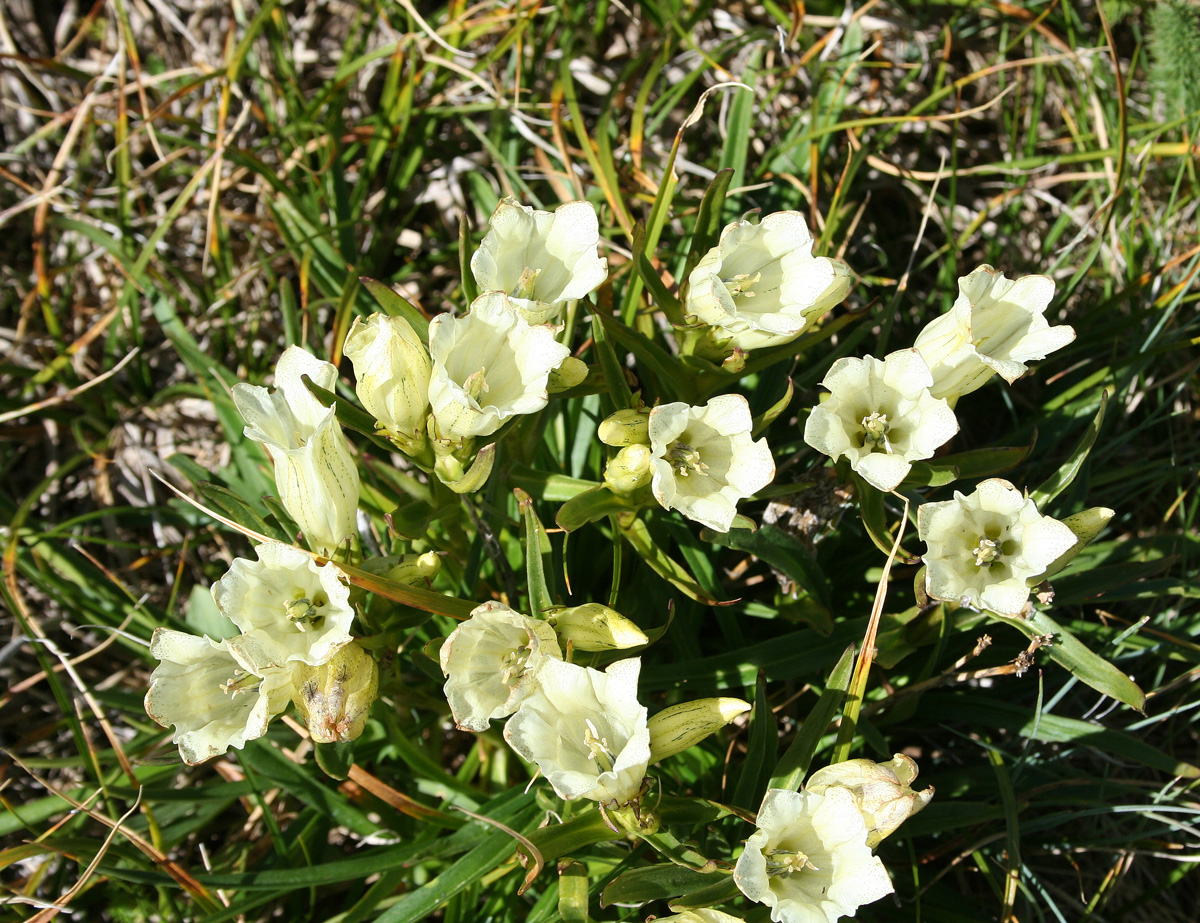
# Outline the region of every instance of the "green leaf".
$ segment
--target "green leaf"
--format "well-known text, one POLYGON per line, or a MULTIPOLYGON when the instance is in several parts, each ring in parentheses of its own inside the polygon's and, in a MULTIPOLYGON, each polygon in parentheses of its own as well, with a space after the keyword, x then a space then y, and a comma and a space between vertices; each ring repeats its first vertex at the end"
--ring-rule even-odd
POLYGON ((726 167, 718 172, 707 188, 701 202, 698 212, 688 256, 683 275, 685 279, 707 252, 717 245, 723 226, 722 211, 725 198, 734 174, 733 167, 726 167))
POLYGON ((604 320, 617 324, 610 316, 593 309, 591 315, 593 340, 599 355, 600 364, 609 390, 602 398, 608 406, 608 413, 633 406, 633 398, 626 375, 625 366, 617 355, 604 320))
POLYGON ((464 301, 469 306, 479 294, 473 273, 470 266, 469 250, 470 231, 466 209, 460 214, 459 233, 459 258, 460 282, 463 292, 464 301))
POLYGON ((818 746, 833 720, 840 712, 842 702, 850 683, 854 662, 854 645, 849 645, 830 673, 826 686, 817 703, 808 714, 782 758, 778 762, 767 787, 797 791, 806 776, 818 746))
MULTIPOLYGON (((436 910, 465 889, 480 882, 484 876, 503 863, 516 849, 519 842, 504 830, 491 829, 483 841, 431 881, 402 897, 377 918, 376 923, 416 923, 426 919, 436 910)), ((533 810, 522 811, 516 822, 507 820, 505 824, 519 831, 530 823, 541 811, 530 805, 533 810)))
POLYGON ((234 637, 240 633, 238 627, 220 612, 208 588, 198 585, 193 587, 189 595, 187 610, 184 620, 187 626, 196 634, 206 635, 215 640, 219 641, 234 637))
POLYGON ((386 315, 403 317, 410 325, 422 343, 428 345, 428 334, 429 320, 417 306, 383 282, 366 276, 360 276, 359 280, 362 285, 376 300, 386 315))
POLYGON ((689 892, 670 901, 668 906, 674 912, 710 907, 736 897, 740 892, 732 875, 713 873, 720 876, 720 880, 708 885, 689 892))
MULTIPOLYGON (((854 479, 856 487, 855 495, 857 498, 862 520, 869 536, 879 550, 890 556, 895 541, 887 525, 884 503, 885 494, 855 474, 854 479)), ((915 564, 919 559, 900 547, 897 551, 896 564, 915 564)))
POLYGON ((508 469, 507 479, 510 484, 525 490, 536 499, 554 502, 568 501, 586 491, 602 486, 596 482, 538 470, 519 464, 515 464, 508 469))
POLYGON ((228 515, 230 519, 245 527, 284 542, 289 541, 281 530, 269 526, 247 502, 226 488, 208 481, 201 481, 196 486, 197 492, 212 505, 217 506, 228 515))
POLYGON ((437 509, 425 500, 419 499, 412 499, 385 515, 385 519, 393 531, 402 538, 409 540, 424 540, 430 523, 450 516, 458 508, 456 503, 447 504, 437 509))
POLYGON ((524 491, 518 488, 513 491, 524 519, 525 539, 525 557, 527 577, 527 589, 531 615, 535 618, 544 618, 555 603, 552 593, 548 585, 544 563, 544 556, 549 556, 551 552, 550 543, 545 531, 533 508, 533 499, 524 491))
POLYGON ((765 677, 760 673, 757 679, 755 699, 747 751, 742 763, 742 769, 732 800, 735 805, 753 810, 761 803, 767 768, 776 759, 778 742, 777 723, 766 694, 765 677))
POLYGON ((564 823, 548 825, 531 832, 528 838, 539 851, 545 861, 549 862, 601 842, 623 839, 626 834, 612 830, 597 809, 592 808, 564 823))
POLYGON ((639 277, 653 296, 656 303, 663 311, 672 323, 683 323, 682 309, 679 300, 664 284, 660 275, 646 255, 646 228, 644 222, 638 221, 633 228, 632 250, 634 267, 639 277))
POLYGON ((686 397, 680 385, 695 378, 695 373, 691 371, 674 355, 636 330, 602 314, 593 315, 604 329, 606 336, 633 354, 637 360, 639 368, 652 373, 659 388, 660 396, 666 401, 679 401, 686 397))
POLYGON ((1092 651, 1071 633, 1043 612, 1036 611, 1027 619, 992 615, 994 619, 1015 628, 1030 639, 1050 635, 1054 641, 1037 649, 1048 654, 1052 660, 1065 668, 1087 685, 1140 711, 1144 707, 1145 695, 1138 685, 1110 662, 1092 651))
POLYGON ((349 775, 350 769, 354 762, 354 741, 342 741, 334 743, 316 743, 314 750, 317 764, 326 775, 337 780, 345 780, 349 775))
POLYGON ((676 897, 711 885, 729 877, 725 872, 702 872, 672 863, 663 864, 634 869, 619 876, 607 885, 601 894, 601 907, 607 907, 613 904, 641 904, 652 900, 676 897))
POLYGON ((559 509, 555 517, 556 525, 568 532, 575 531, 588 523, 600 520, 614 514, 636 510, 637 506, 627 498, 614 494, 607 486, 599 485, 576 494, 559 509))
POLYGON ((475 607, 473 602, 443 595, 388 579, 345 564, 338 564, 339 568, 349 577, 351 584, 412 607, 423 610, 462 619, 468 618, 475 607))
POLYGON ((1029 495, 1040 512, 1046 504, 1053 500, 1072 483, 1085 461, 1099 434, 1110 393, 1105 389, 1101 394, 1100 405, 1095 417, 1090 425, 1064 465, 1029 495))
POLYGON ((644 521, 636 517, 630 517, 630 522, 620 524, 621 532, 645 562, 664 579, 681 590, 692 599, 707 605, 730 605, 738 600, 720 601, 710 598, 693 576, 681 565, 663 551, 651 535, 644 521))
POLYGON ((344 427, 376 439, 376 421, 371 415, 344 398, 315 384, 308 375, 303 375, 302 381, 311 393, 326 407, 333 406, 339 423, 344 427))
POLYGON ((1068 526, 1076 537, 1075 543, 1046 568, 1042 579, 1049 579, 1067 567, 1081 551, 1097 537, 1114 515, 1114 510, 1101 507, 1093 507, 1081 511, 1062 520, 1063 524, 1068 526))
POLYGON ((784 395, 753 421, 752 437, 757 437, 785 410, 790 403, 794 395, 794 382, 788 377, 784 395))
POLYGON ((925 718, 931 727, 937 721, 972 724, 977 723, 1015 731, 1024 737, 1043 742, 1096 748, 1120 758, 1158 769, 1171 775, 1200 780, 1200 767, 1177 759, 1119 729, 1106 728, 1097 723, 1044 713, 1033 715, 1028 707, 998 700, 979 694, 959 692, 941 695, 926 693, 923 701, 925 718))

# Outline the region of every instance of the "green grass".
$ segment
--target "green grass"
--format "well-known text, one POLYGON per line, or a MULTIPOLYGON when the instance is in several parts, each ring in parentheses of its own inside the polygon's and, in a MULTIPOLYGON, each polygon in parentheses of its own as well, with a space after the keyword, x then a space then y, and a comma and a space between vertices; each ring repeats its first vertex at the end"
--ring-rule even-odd
MULTIPOLYGON (((1196 113, 1165 106, 1147 74, 1148 14, 1136 9, 1106 27, 1091 6, 872 5, 837 35, 841 4, 808 4, 809 22, 794 25, 788 4, 643 3, 541 6, 419 5, 436 42, 403 4, 362 1, 344 5, 234 4, 179 23, 143 21, 143 7, 116 1, 58 27, 53 5, 23 4, 4 14, 19 53, 0 62, 6 94, 0 212, 9 210, 0 266, 3 573, 3 767, 0 771, 0 919, 29 920, 50 902, 95 921, 308 919, 326 921, 641 920, 667 903, 600 908, 605 887, 633 869, 673 870, 671 837, 706 857, 728 860, 752 828, 690 797, 753 809, 797 736, 822 766, 836 749, 836 730, 809 721, 846 646, 861 642, 884 558, 851 508, 814 548, 756 546, 741 533, 720 544, 671 513, 644 516, 648 535, 684 575, 670 584, 606 518, 549 544, 544 591, 561 602, 608 601, 648 631, 671 626, 645 654, 641 697, 651 708, 717 693, 759 702, 753 719, 660 766, 664 838, 651 842, 615 838, 589 803, 564 804, 529 776, 495 730, 477 737, 451 730, 432 643, 454 620, 399 607, 379 705, 353 753, 364 780, 331 781, 287 723, 232 756, 189 770, 141 705, 152 662, 145 645, 157 625, 204 631, 206 589, 250 543, 172 495, 147 472, 152 467, 193 495, 202 479, 234 493, 269 527, 271 478, 262 449, 245 439, 227 389, 236 381, 262 382, 288 343, 337 359, 352 317, 377 309, 360 276, 384 281, 429 315, 468 303, 460 268, 459 215, 473 250, 500 195, 543 206, 579 196, 598 204, 612 274, 599 305, 624 325, 592 326, 581 306, 571 344, 612 380, 632 350, 644 398, 669 400, 705 381, 675 376, 651 297, 683 277, 709 179, 723 167, 734 171, 716 229, 751 209, 804 211, 824 253, 839 254, 859 273, 845 326, 735 382, 760 414, 794 381, 797 397, 767 431, 785 485, 813 486, 825 461, 803 445, 797 422, 835 358, 902 348, 956 297, 956 279, 984 261, 1010 274, 1050 273, 1059 284, 1052 312, 1079 336, 1008 390, 994 384, 962 401, 956 451, 1035 444, 1007 478, 1032 490, 1062 469, 1110 394, 1099 436, 1070 484, 1042 509, 1058 519, 1094 505, 1117 511, 1107 531, 1055 582, 1054 620, 1148 693, 1142 714, 1099 694, 1044 651, 1021 679, 1000 670, 1030 643, 1021 630, 964 610, 915 608, 913 565, 895 565, 852 755, 882 759, 907 748, 938 797, 880 848, 899 895, 861 909, 859 920, 1190 921, 1196 902, 1196 679, 1200 674, 1198 543, 1196 113), (507 827, 534 841, 546 863, 527 889, 507 827), (717 89, 694 124, 682 127, 707 86, 730 79, 751 87, 717 89), (659 279, 639 276, 643 221, 659 279), (767 560, 802 588, 785 599, 767 560), (430 809, 411 817, 391 789, 430 809)), ((550 526, 577 479, 600 481, 604 458, 594 433, 610 394, 569 395, 510 428, 486 489, 458 501, 360 437, 367 510, 381 551, 442 551, 437 591, 467 601, 530 595, 523 526, 513 487, 531 492, 535 516, 550 526), (416 519, 413 542, 388 533, 382 515, 404 508, 416 519)), ((871 525, 894 530, 902 509, 889 497, 871 525)), ((725 909, 758 923, 766 909, 739 900, 725 909)))

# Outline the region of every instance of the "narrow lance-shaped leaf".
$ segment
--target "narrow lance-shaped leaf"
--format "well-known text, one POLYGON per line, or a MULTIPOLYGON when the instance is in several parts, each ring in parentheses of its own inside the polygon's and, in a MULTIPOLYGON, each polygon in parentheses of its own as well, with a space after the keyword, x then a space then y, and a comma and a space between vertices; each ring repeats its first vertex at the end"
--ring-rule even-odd
POLYGON ((1107 390, 1101 392, 1100 406, 1095 417, 1068 459, 1058 470, 1029 495, 1039 510, 1043 510, 1046 504, 1054 499, 1072 483, 1088 456, 1100 431, 1109 395, 1107 390))
POLYGON ((531 613, 534 618, 545 618, 547 613, 555 604, 547 580, 543 557, 550 554, 551 549, 548 537, 533 507, 533 501, 529 494, 519 488, 514 490, 524 522, 525 535, 524 547, 527 577, 527 590, 531 613))
POLYGON ((843 698, 849 687, 854 661, 854 645, 847 647, 830 674, 824 691, 801 725, 794 739, 777 765, 768 785, 769 789, 797 790, 807 774, 817 748, 835 716, 839 714, 843 698))
POLYGON ((1048 637, 1053 640, 1038 648, 1090 687, 1140 711, 1144 707, 1145 695, 1138 685, 1109 661, 1095 653, 1044 612, 1036 611, 1027 618, 1015 618, 993 615, 995 619, 1013 627, 1029 638, 1048 637))

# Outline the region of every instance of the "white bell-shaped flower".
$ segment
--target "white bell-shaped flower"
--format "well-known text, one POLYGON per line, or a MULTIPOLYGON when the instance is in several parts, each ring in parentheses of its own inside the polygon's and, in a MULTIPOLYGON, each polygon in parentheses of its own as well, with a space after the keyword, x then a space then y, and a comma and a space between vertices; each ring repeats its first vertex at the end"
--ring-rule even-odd
POLYGON ((212 595, 220 611, 238 626, 243 634, 229 641, 230 647, 257 672, 299 663, 315 666, 327 662, 340 647, 350 642, 354 612, 348 601, 350 590, 340 569, 331 562, 319 567, 308 554, 289 545, 273 542, 260 544, 255 550, 258 561, 236 558, 225 575, 211 586, 212 595))
POLYGON ((637 702, 637 683, 641 665, 638 657, 612 663, 604 673, 559 660, 548 660, 539 671, 537 689, 523 703, 506 725, 504 736, 515 751, 525 759, 535 763, 560 797, 567 800, 585 798, 609 805, 624 805, 638 797, 650 757, 650 738, 646 708, 637 702))
POLYGON ((602 284, 608 275, 606 260, 598 255, 599 227, 595 207, 587 201, 575 201, 560 206, 553 212, 537 210, 505 197, 489 219, 488 230, 471 261, 471 270, 481 292, 498 291, 506 293, 524 318, 531 324, 541 324, 556 320, 567 302, 584 297, 602 284))
POLYGON ((794 210, 769 214, 758 223, 742 219, 725 227, 717 246, 710 250, 690 273, 685 309, 688 318, 714 327, 714 337, 744 351, 782 344, 796 339, 811 318, 818 317, 845 299, 852 283, 849 269, 841 260, 812 256, 813 239, 802 214, 794 210))
POLYGON ((895 351, 881 360, 870 357, 841 359, 834 363, 821 384, 831 392, 830 397, 813 409, 806 423, 803 437, 807 444, 836 460, 844 456, 859 475, 882 491, 894 490, 909 472, 914 461, 929 458, 958 431, 957 418, 946 400, 932 397, 928 389, 933 381, 928 368, 915 349, 895 351))
POLYGON ((736 885, 749 899, 769 906, 771 919, 777 923, 832 923, 842 917, 854 915, 859 906, 879 899, 894 891, 886 869, 867 844, 867 829, 851 791, 834 787, 821 794, 776 789, 768 790, 757 816, 757 831, 750 837, 733 873, 736 885))
POLYGON ((433 362, 429 396, 439 438, 453 442, 493 433, 511 416, 537 412, 548 403, 547 381, 550 371, 563 363, 571 351, 555 339, 553 327, 529 324, 521 318, 506 295, 495 291, 476 298, 466 316, 439 315, 430 322, 430 351, 433 362))
POLYGON ((661 405, 651 409, 648 425, 653 471, 651 487, 654 497, 664 508, 678 510, 688 518, 721 532, 728 532, 736 515, 736 502, 751 496, 771 482, 775 474, 774 460, 765 439, 752 440, 753 422, 747 401, 740 394, 714 396, 704 407, 694 407, 680 402, 661 405))
POLYGON ((227 642, 158 627, 151 638, 150 654, 161 662, 153 671, 145 700, 146 712, 163 727, 174 726, 174 740, 184 761, 189 764, 196 764, 234 748, 242 748, 247 741, 264 735, 271 718, 285 710, 291 698, 292 669, 271 670, 262 675, 255 674, 232 653, 227 642))
POLYGON ((439 654, 442 671, 448 677, 444 690, 457 726, 462 729, 480 732, 488 729, 490 720, 509 716, 534 691, 541 668, 548 660, 560 660, 562 656, 555 631, 547 622, 526 616, 499 602, 490 601, 474 608, 470 617, 456 628, 443 643, 439 654))
POLYGON ((375 418, 379 429, 406 450, 419 451, 425 441, 425 423, 429 409, 428 388, 431 371, 431 360, 425 347, 406 319, 377 313, 366 319, 356 318, 347 336, 343 351, 353 364, 356 380, 356 392, 365 409, 375 418))
POLYGON ((360 482, 358 471, 332 407, 326 409, 301 380, 305 374, 319 387, 333 391, 338 373, 333 365, 318 359, 299 347, 293 346, 285 350, 276 366, 274 390, 242 383, 233 386, 233 400, 246 425, 245 436, 268 447, 272 460, 279 498, 314 550, 330 552, 355 531, 360 482))
POLYGON ((966 496, 956 490, 952 500, 922 504, 918 510, 918 532, 928 549, 923 559, 927 567, 926 584, 929 595, 938 599, 960 601, 1004 615, 1015 616, 1023 610, 1030 594, 1029 584, 1041 577, 1048 567, 1076 542, 1075 534, 1066 524, 1040 514, 1032 500, 1006 480, 996 478, 982 481, 974 492, 966 496))
POLYGON ((934 380, 931 391, 934 396, 956 399, 979 388, 996 373, 1011 384, 1027 370, 1026 362, 1041 359, 1075 339, 1075 329, 1066 325, 1051 327, 1044 315, 1055 292, 1055 282, 1046 276, 1033 275, 1011 280, 988 265, 983 265, 959 280, 960 293, 951 310, 927 325, 919 334, 914 345, 930 367, 934 380))

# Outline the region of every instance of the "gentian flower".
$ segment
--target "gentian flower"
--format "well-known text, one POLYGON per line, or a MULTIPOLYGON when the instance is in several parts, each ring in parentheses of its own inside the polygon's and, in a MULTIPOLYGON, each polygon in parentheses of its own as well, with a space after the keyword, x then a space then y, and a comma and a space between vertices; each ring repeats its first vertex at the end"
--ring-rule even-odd
POLYGON ((918 510, 918 532, 928 549, 925 555, 927 591, 936 599, 960 601, 1004 615, 1015 616, 1022 611, 1030 595, 1030 584, 1036 582, 1051 564, 1076 543, 1076 535, 1066 524, 1040 514, 1032 500, 1006 480, 996 478, 983 481, 970 496, 955 491, 953 500, 922 504, 918 510))
POLYGON ((561 658, 557 635, 549 623, 523 615, 498 602, 490 601, 475 608, 468 619, 460 624, 443 643, 440 652, 441 671, 448 677, 444 689, 458 728, 480 732, 488 729, 490 720, 510 716, 535 689, 539 670, 548 660, 561 658))
POLYGON ((920 355, 911 349, 893 352, 881 360, 868 356, 862 359, 844 358, 835 362, 821 383, 832 395, 813 409, 805 425, 804 441, 835 460, 844 456, 859 475, 880 490, 889 491, 898 486, 911 469, 913 461, 928 458, 958 431, 957 420, 947 401, 933 397, 928 390, 933 378, 920 355))
POLYGON ((681 402, 660 405, 650 411, 648 427, 653 473, 651 488, 655 498, 665 509, 677 509, 688 518, 721 532, 728 532, 736 515, 736 502, 751 496, 771 482, 775 474, 774 461, 765 439, 753 440, 751 434, 753 425, 748 403, 740 394, 714 396, 704 407, 693 407, 681 402))
POLYGON ((850 791, 834 786, 822 794, 774 789, 768 791, 757 815, 757 830, 749 839, 733 873, 736 886, 751 900, 768 905, 774 923, 833 923, 841 917, 853 915, 861 905, 877 900, 894 891, 886 870, 867 844, 867 828, 850 791))
POLYGON ((1025 372, 1027 362, 1040 359, 1075 340, 1075 332, 1071 326, 1049 326, 1045 313, 1054 294, 1056 284, 1047 276, 1033 275, 1010 280, 986 264, 958 280, 960 293, 950 311, 928 324, 917 337, 914 345, 930 368, 934 381, 931 394, 954 400, 981 387, 995 373, 1011 384, 1025 372))
POLYGON ((548 403, 547 381, 550 371, 560 366, 571 351, 555 340, 553 327, 532 325, 521 318, 508 298, 500 292, 491 292, 477 298, 466 316, 439 315, 430 322, 430 349, 433 365, 428 394, 438 437, 453 443, 493 433, 512 415, 535 413, 548 403))
POLYGON ((584 297, 602 284, 608 275, 607 262, 598 255, 599 225, 594 205, 584 200, 560 205, 554 212, 536 210, 506 197, 499 204, 489 220, 488 231, 471 261, 471 270, 481 292, 498 291, 506 293, 524 319, 531 324, 542 324, 556 319, 567 302, 584 297))
POLYGON ((539 671, 537 689, 522 704, 507 724, 503 735, 515 751, 525 759, 535 763, 560 797, 567 800, 585 798, 616 807, 634 801, 639 795, 650 756, 650 738, 646 708, 637 702, 637 683, 640 670, 640 657, 614 662, 603 672, 558 660, 548 660, 539 671))
POLYGON ((331 562, 319 567, 308 554, 289 545, 273 542, 256 546, 257 561, 236 558, 227 573, 210 588, 219 610, 236 624, 243 634, 229 641, 230 647, 257 672, 296 663, 319 665, 329 660, 337 649, 351 641, 349 630, 355 614, 349 603, 350 590, 341 571, 331 562))
POLYGON ((353 364, 356 380, 356 392, 365 409, 377 420, 377 429, 410 454, 418 452, 425 444, 427 416, 429 408, 428 389, 431 372, 431 361, 427 351, 411 326, 404 318, 376 313, 365 320, 356 318, 347 336, 343 351, 353 364))
POLYGON ((185 763, 194 765, 225 752, 231 747, 240 749, 249 740, 265 735, 270 719, 285 710, 291 697, 293 669, 269 669, 260 674, 253 673, 250 665, 236 656, 227 642, 157 627, 152 636, 149 653, 161 662, 153 671, 145 698, 145 710, 159 725, 175 727, 174 740, 185 763))
POLYGON ((687 318, 713 327, 712 337, 731 351, 735 347, 745 351, 783 344, 796 339, 808 323, 844 300, 852 284, 849 268, 840 260, 812 255, 813 241, 802 213, 785 210, 767 215, 759 224, 744 219, 726 226, 718 243, 699 262, 689 275, 685 311, 687 318))

